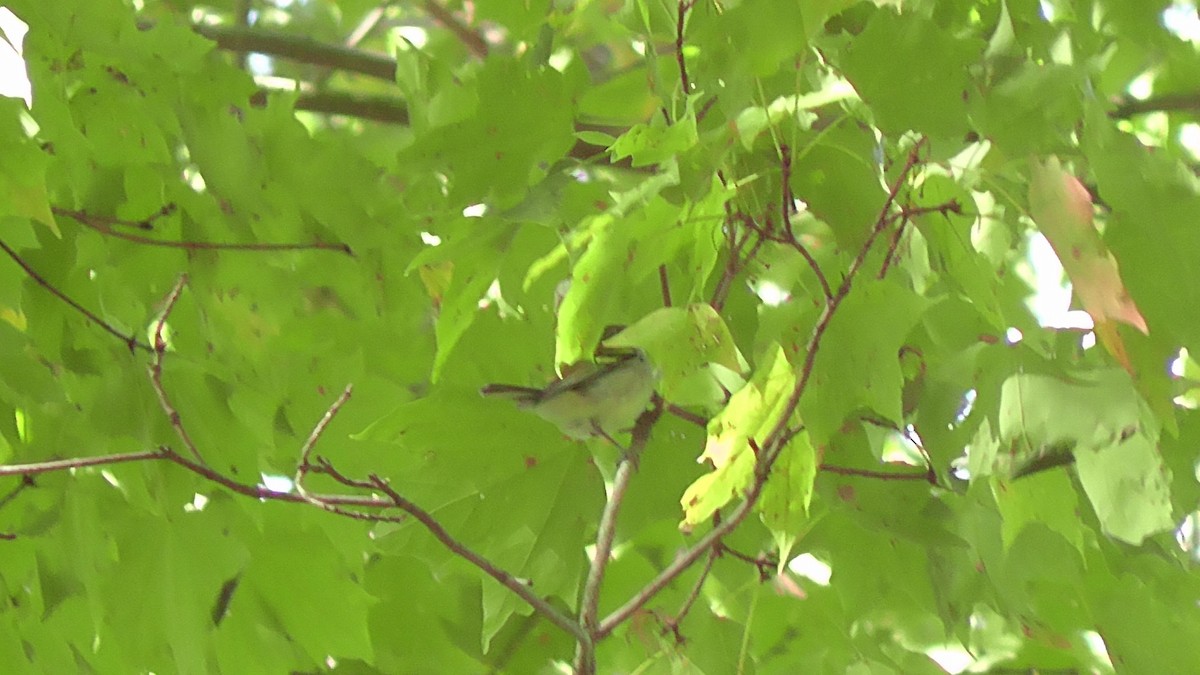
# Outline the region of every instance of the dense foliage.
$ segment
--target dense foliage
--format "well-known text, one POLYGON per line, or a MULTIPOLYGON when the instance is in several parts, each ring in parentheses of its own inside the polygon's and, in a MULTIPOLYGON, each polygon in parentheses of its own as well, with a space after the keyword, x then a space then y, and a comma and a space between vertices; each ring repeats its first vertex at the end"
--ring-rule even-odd
POLYGON ((1142 0, 9 0, 10 98, 0 98, 0 664, 5 672, 1200 672, 1200 577, 1194 571, 1192 517, 1200 497, 1200 41, 1194 4, 1142 0), (659 400, 618 441, 571 441, 551 424, 477 391, 489 381, 537 386, 605 347, 640 346, 660 371, 659 400))

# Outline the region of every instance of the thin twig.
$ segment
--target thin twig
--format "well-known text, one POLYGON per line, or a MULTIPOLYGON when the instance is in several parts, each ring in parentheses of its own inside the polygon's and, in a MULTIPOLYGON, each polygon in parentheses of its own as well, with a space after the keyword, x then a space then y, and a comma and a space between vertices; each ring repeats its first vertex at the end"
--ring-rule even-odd
POLYGON ((25 490, 36 485, 32 475, 24 474, 20 482, 11 490, 7 494, 0 498, 0 509, 2 509, 12 502, 25 490))
POLYGON ((727 253, 724 270, 713 292, 710 304, 719 313, 731 289, 733 281, 738 273, 741 247, 745 245, 745 239, 739 240, 737 234, 739 229, 734 226, 736 217, 729 202, 724 203, 725 218, 722 227, 727 253))
POLYGON ((779 145, 781 176, 781 214, 781 224, 788 238, 794 241, 796 240, 791 225, 791 216, 793 212, 793 197, 790 185, 792 158, 790 147, 786 144, 779 145))
POLYGON ((25 464, 4 465, 0 466, 0 477, 13 476, 30 476, 92 466, 112 465, 129 462, 164 459, 163 450, 149 450, 92 457, 88 457, 54 460, 25 464))
POLYGON ((473 55, 480 59, 486 58, 489 50, 486 40, 479 34, 471 29, 447 9, 433 0, 426 0, 423 6, 426 12, 440 24, 452 32, 467 48, 473 55))
POLYGON ((829 300, 815 326, 806 350, 805 360, 800 375, 784 408, 785 412, 767 437, 765 458, 761 458, 755 474, 761 467, 763 480, 784 447, 777 441, 785 435, 791 414, 795 411, 806 388, 813 369, 818 348, 833 315, 850 291, 853 281, 864 264, 873 245, 890 221, 888 215, 897 196, 912 169, 916 164, 926 139, 922 138, 911 148, 904 165, 894 183, 890 186, 888 195, 872 230, 849 267, 835 295, 829 300))
POLYGON ((1133 100, 1121 102, 1110 114, 1112 118, 1124 119, 1135 115, 1153 112, 1194 112, 1200 110, 1200 93, 1194 92, 1179 92, 1162 94, 1142 100, 1133 100))
MULTIPOLYGON (((343 474, 339 471, 324 457, 318 456, 314 458, 314 463, 309 469, 309 473, 317 473, 326 475, 336 482, 351 488, 369 490, 374 488, 374 483, 368 480, 353 479, 343 474)), ((327 499, 326 497, 320 496, 321 499, 327 499)))
MULTIPOLYGON (((285 250, 331 250, 353 255, 347 244, 318 242, 306 243, 222 243, 161 240, 124 232, 112 229, 111 224, 131 224, 142 229, 147 229, 151 219, 140 221, 119 221, 108 218, 93 216, 84 212, 54 207, 54 212, 71 218, 91 229, 105 235, 145 245, 192 250, 272 251, 285 250)), ((168 215, 165 210, 154 216, 168 215)))
POLYGON ((126 335, 74 300, 58 289, 44 278, 18 254, 2 240, 0 240, 0 248, 15 262, 20 266, 31 279, 105 331, 121 340, 128 347, 131 352, 137 349, 149 352, 153 351, 152 347, 138 340, 132 335, 126 335))
POLYGON ((667 270, 665 264, 661 264, 658 269, 661 293, 662 293, 663 307, 672 307, 672 301, 667 270))
MULTIPOLYGON (((596 636, 600 589, 615 539, 617 519, 627 488, 637 468, 638 458, 649 439, 650 433, 663 411, 661 399, 656 399, 654 407, 642 413, 635 423, 629 448, 621 458, 601 517, 592 559, 580 604, 579 623, 589 635, 596 636)), ((587 674, 594 673, 596 668, 594 646, 598 638, 585 642, 580 642, 577 649, 575 669, 577 673, 587 674)))
MULTIPOLYGON (((326 503, 312 495, 305 486, 305 479, 313 466, 311 462, 311 454, 320 438, 332 420, 349 399, 352 393, 352 385, 347 385, 337 399, 332 403, 318 422, 301 448, 301 454, 293 481, 298 494, 306 501, 321 508, 327 508, 326 503)), ((325 465, 331 466, 326 461, 325 465)))
POLYGON ((630 458, 622 458, 615 473, 611 490, 600 518, 597 538, 588 575, 585 583, 581 605, 580 622, 587 631, 594 631, 596 626, 599 592, 615 538, 616 520, 631 478, 636 471, 635 462, 630 458))
POLYGON ((888 219, 889 223, 899 219, 900 223, 892 237, 879 272, 876 278, 883 279, 891 265, 897 257, 897 248, 907 225, 913 217, 930 213, 939 213, 943 215, 947 213, 962 213, 961 205, 955 200, 949 200, 941 204, 927 207, 904 208, 897 213, 889 215, 888 219))
POLYGON ((841 475, 854 476, 884 480, 914 480, 929 481, 929 471, 924 471, 917 473, 896 473, 873 470, 837 466, 826 464, 822 464, 819 468, 820 471, 841 475))
POLYGON ((354 48, 376 28, 384 17, 388 8, 393 4, 392 0, 386 0, 367 12, 344 42, 345 46, 349 48, 354 48))
POLYGON ((54 206, 50 206, 52 214, 69 217, 82 222, 86 220, 91 222, 85 224, 95 223, 99 226, 123 226, 143 230, 152 230, 154 222, 159 219, 173 214, 178 208, 175 203, 168 203, 153 214, 140 220, 135 220, 89 214, 81 211, 54 206))
POLYGON ((878 274, 877 278, 881 280, 885 277, 890 266, 897 256, 897 248, 904 232, 909 221, 907 217, 900 218, 900 224, 895 230, 891 238, 889 246, 886 252, 878 274))
POLYGON ((727 203, 727 216, 725 224, 727 243, 729 257, 726 262, 726 268, 714 291, 710 305, 720 313, 737 276, 757 255, 767 238, 762 235, 760 230, 748 214, 730 211, 727 203), (741 225, 747 232, 746 236, 738 239, 735 223, 741 225), (747 243, 753 236, 755 240, 748 253, 741 254, 747 243))
MULTIPOLYGON (((0 477, 15 476, 29 476, 97 466, 107 466, 132 462, 165 460, 180 466, 210 481, 241 495, 261 500, 301 503, 305 501, 297 494, 273 490, 262 486, 240 483, 209 468, 186 458, 166 446, 153 450, 54 460, 26 464, 0 465, 0 477)), ((393 501, 378 498, 336 495, 318 495, 321 499, 327 502, 362 508, 390 508, 394 506, 393 501)))
POLYGON ((891 187, 871 233, 850 266, 837 292, 825 306, 806 345, 806 355, 795 385, 774 428, 769 432, 758 455, 753 478, 740 503, 726 519, 703 536, 699 542, 679 555, 656 576, 624 604, 601 621, 596 634, 597 639, 606 636, 627 619, 739 525, 754 509, 773 466, 786 446, 786 441, 793 435, 788 426, 801 398, 807 389, 822 340, 833 317, 849 292, 853 281, 862 267, 869 252, 888 222, 887 216, 898 193, 918 159, 918 154, 926 139, 921 139, 909 153, 906 164, 891 187))
POLYGON ((684 33, 686 16, 693 4, 693 0, 679 0, 677 7, 677 16, 675 50, 677 60, 680 73, 680 78, 684 96, 686 97, 691 91, 691 85, 687 71, 684 54, 684 33))
POLYGON ((675 615, 665 620, 664 631, 670 631, 675 639, 676 644, 683 644, 685 641, 679 628, 682 621, 686 616, 698 598, 705 582, 716 560, 720 555, 722 549, 719 545, 712 548, 699 575, 688 594, 675 615))
POLYGON ((348 384, 341 394, 329 407, 317 423, 301 448, 301 455, 293 481, 297 493, 304 502, 336 515, 367 522, 384 522, 397 523, 404 522, 405 517, 369 513, 348 508, 323 496, 310 492, 303 483, 310 472, 321 472, 334 477, 344 484, 367 489, 375 487, 374 482, 364 481, 354 481, 345 477, 323 458, 318 459, 316 465, 311 458, 312 451, 333 419, 350 398, 352 391, 352 386, 348 384))
MULTIPOLYGON (((259 499, 297 503, 308 503, 297 493, 279 491, 256 485, 252 486, 237 482, 205 466, 188 460, 169 448, 161 448, 158 452, 162 454, 162 459, 167 459, 211 481, 219 484, 239 494, 259 499)), ((327 503, 360 508, 390 508, 395 505, 390 500, 374 497, 347 495, 316 495, 323 501, 327 503)))
POLYGON ((501 569, 457 540, 430 514, 402 496, 383 479, 373 473, 370 478, 375 487, 389 498, 392 505, 406 512, 418 521, 437 539, 452 552, 464 559, 510 590, 553 623, 570 634, 581 644, 592 645, 592 638, 581 625, 534 593, 528 585, 507 572, 501 569))
POLYGON ((666 411, 679 418, 692 423, 703 428, 707 428, 709 420, 701 416, 681 408, 673 404, 665 404, 666 411))
POLYGON ((180 276, 175 285, 164 301, 164 307, 155 325, 153 336, 155 357, 148 369, 152 386, 167 417, 170 424, 182 442, 198 463, 205 464, 202 456, 183 424, 181 415, 172 403, 162 382, 163 364, 167 347, 163 334, 169 315, 173 310, 187 281, 187 274, 180 276))
POLYGON ((726 554, 736 559, 754 566, 758 571, 763 581, 769 578, 769 571, 778 566, 778 560, 766 555, 751 556, 730 547, 722 545, 720 548, 721 554, 726 554))
POLYGON ((304 63, 358 73, 393 83, 395 79, 396 61, 385 55, 323 43, 307 37, 280 31, 273 31, 255 27, 241 27, 233 25, 197 24, 192 28, 205 37, 214 41, 223 49, 238 52, 256 52, 304 63))
POLYGON ((794 198, 790 184, 792 164, 791 148, 786 144, 780 144, 781 166, 781 222, 788 243, 799 252, 814 273, 821 287, 824 299, 827 303, 832 297, 832 291, 827 279, 817 262, 808 249, 794 232, 791 225, 791 217, 794 205, 794 198))

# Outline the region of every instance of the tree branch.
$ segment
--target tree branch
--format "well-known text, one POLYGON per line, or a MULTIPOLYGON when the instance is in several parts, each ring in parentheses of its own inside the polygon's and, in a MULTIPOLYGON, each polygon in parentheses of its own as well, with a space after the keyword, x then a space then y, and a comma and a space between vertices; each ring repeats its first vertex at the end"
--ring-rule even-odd
POLYGON ((962 213, 961 205, 955 200, 950 200, 938 205, 927 207, 907 208, 903 209, 898 213, 889 215, 889 222, 900 221, 892 237, 879 272, 876 278, 883 279, 886 275, 887 271, 896 258, 896 253, 899 243, 906 228, 912 217, 933 213, 962 213))
POLYGON ((44 278, 18 254, 2 240, 0 240, 0 248, 15 262, 19 265, 32 280, 78 312, 105 331, 121 340, 128 347, 131 352, 138 348, 144 351, 154 351, 150 346, 138 340, 132 335, 126 335, 71 298, 51 284, 44 278))
POLYGON ((1116 108, 1109 115, 1118 119, 1125 119, 1136 115, 1154 112, 1195 112, 1200 111, 1200 92, 1182 92, 1163 94, 1142 100, 1127 100, 1119 102, 1116 108))
POLYGON ((426 0, 422 7, 433 19, 453 33, 467 48, 473 55, 480 59, 486 58, 489 51, 488 45, 481 35, 472 30, 447 9, 433 0, 426 0))
POLYGON ((788 243, 799 252, 815 275, 822 290, 826 303, 832 298, 832 291, 827 279, 817 262, 808 249, 795 235, 791 226, 791 217, 793 210, 794 198, 790 185, 792 157, 790 147, 784 143, 779 147, 781 159, 781 223, 788 243))
POLYGON ((676 57, 680 73, 680 77, 683 93, 685 98, 692 92, 686 66, 684 52, 684 31, 687 12, 691 9, 694 0, 678 0, 677 9, 677 16, 675 50, 676 57))
MULTIPOLYGON (((407 125, 411 122, 407 106, 403 100, 387 96, 361 96, 332 91, 302 92, 294 101, 294 108, 314 113, 340 115, 390 124, 407 125)), ((268 94, 284 91, 279 90, 263 89, 250 100, 256 104, 261 100, 264 105, 268 94)))
POLYGON ((175 306, 187 281, 187 274, 180 276, 172 290, 165 300, 163 310, 155 325, 153 336, 155 357, 148 370, 151 383, 170 424, 184 445, 199 464, 205 464, 201 454, 183 425, 181 416, 170 400, 162 381, 163 362, 167 348, 163 333, 169 315, 175 306))
POLYGON ((374 30, 385 16, 388 8, 393 5, 393 0, 386 0, 367 12, 362 19, 345 40, 345 46, 349 48, 354 48, 374 30))
POLYGON ((231 25, 196 24, 193 28, 201 35, 216 42, 220 48, 236 52, 255 52, 309 64, 353 72, 395 83, 396 60, 380 54, 324 43, 307 37, 285 32, 231 25))
POLYGON ((161 240, 128 233, 113 229, 111 225, 124 225, 144 229, 151 229, 153 221, 174 211, 174 205, 168 205, 149 218, 139 221, 133 221, 94 215, 85 212, 57 207, 51 207, 53 213, 69 217, 83 225, 101 234, 144 245, 191 250, 267 251, 318 250, 330 250, 354 255, 347 244, 317 242, 309 243, 220 243, 161 240))
POLYGON ((370 479, 374 486, 388 497, 392 504, 414 517, 440 542, 455 554, 463 558, 524 600, 528 604, 554 624, 570 634, 582 645, 592 645, 592 638, 583 627, 533 592, 530 587, 507 572, 497 567, 485 558, 471 550, 448 533, 442 525, 430 514, 402 496, 390 486, 388 482, 372 473, 370 479))
POLYGON ((672 307, 672 301, 669 283, 668 271, 665 264, 661 264, 658 268, 660 286, 662 297, 664 307, 672 307))
POLYGON ((655 407, 642 413, 635 422, 630 447, 619 462, 600 522, 592 559, 580 604, 579 624, 593 639, 579 642, 576 656, 575 671, 578 675, 589 675, 596 672, 594 647, 599 638, 597 634, 599 594, 605 571, 611 555, 615 537, 617 517, 630 481, 637 468, 638 458, 648 441, 651 430, 662 414, 663 408, 661 399, 656 398, 655 407))
POLYGON ((823 464, 819 467, 820 471, 841 475, 854 476, 887 480, 913 480, 930 481, 930 471, 923 471, 919 473, 896 473, 823 464))
MULTIPOLYGON (((29 476, 96 466, 106 466, 132 462, 166 460, 182 467, 212 482, 227 488, 238 494, 256 499, 300 503, 305 501, 297 494, 272 490, 261 486, 249 485, 235 481, 205 466, 183 457, 169 447, 161 447, 157 449, 99 456, 71 458, 24 464, 0 465, 0 477, 15 476, 29 476)), ((390 500, 352 496, 330 495, 321 495, 322 499, 328 502, 364 508, 389 508, 393 506, 390 500)))
MULTIPOLYGON (((315 469, 310 457, 317 443, 332 420, 351 397, 352 385, 347 385, 341 394, 329 407, 317 423, 301 448, 301 454, 293 481, 298 495, 307 503, 337 515, 359 520, 376 521, 401 522, 400 518, 353 511, 309 491, 305 485, 306 476, 315 469)), ((326 473, 343 484, 358 488, 373 487, 373 483, 350 480, 335 470, 329 462, 322 460, 318 466, 319 472, 326 473)))
POLYGON ((666 619, 664 630, 671 632, 675 639, 676 644, 683 644, 685 640, 680 630, 679 626, 690 610, 699 596, 704 583, 721 551, 720 545, 713 547, 709 552, 704 565, 700 573, 688 594, 675 615, 666 619))

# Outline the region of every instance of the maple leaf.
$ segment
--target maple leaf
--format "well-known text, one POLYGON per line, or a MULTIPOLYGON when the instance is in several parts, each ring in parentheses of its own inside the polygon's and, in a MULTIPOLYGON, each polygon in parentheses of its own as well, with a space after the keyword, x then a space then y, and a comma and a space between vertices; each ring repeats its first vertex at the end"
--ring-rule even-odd
POLYGON ((1033 219, 1056 253, 1084 309, 1093 319, 1097 336, 1107 351, 1132 373, 1132 367, 1123 342, 1116 328, 1116 322, 1125 323, 1148 335, 1149 331, 1145 321, 1122 281, 1117 261, 1104 244, 1093 222, 1093 204, 1090 194, 1078 179, 1063 169, 1057 158, 1052 156, 1044 164, 1031 159, 1031 176, 1028 198, 1033 219))

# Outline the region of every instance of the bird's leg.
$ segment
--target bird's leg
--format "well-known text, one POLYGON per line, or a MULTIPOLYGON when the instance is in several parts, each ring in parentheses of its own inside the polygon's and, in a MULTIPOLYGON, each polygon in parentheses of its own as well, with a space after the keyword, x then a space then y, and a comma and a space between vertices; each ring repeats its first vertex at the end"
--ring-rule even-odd
POLYGON ((603 438, 613 445, 613 446, 622 451, 622 453, 627 452, 627 449, 623 446, 604 430, 594 418, 591 423, 594 434, 603 438))
POLYGON ((635 470, 638 468, 638 458, 636 454, 630 451, 630 449, 622 445, 603 429, 599 425, 595 420, 592 420, 592 426, 595 434, 602 437, 620 451, 620 462, 631 461, 635 470))

